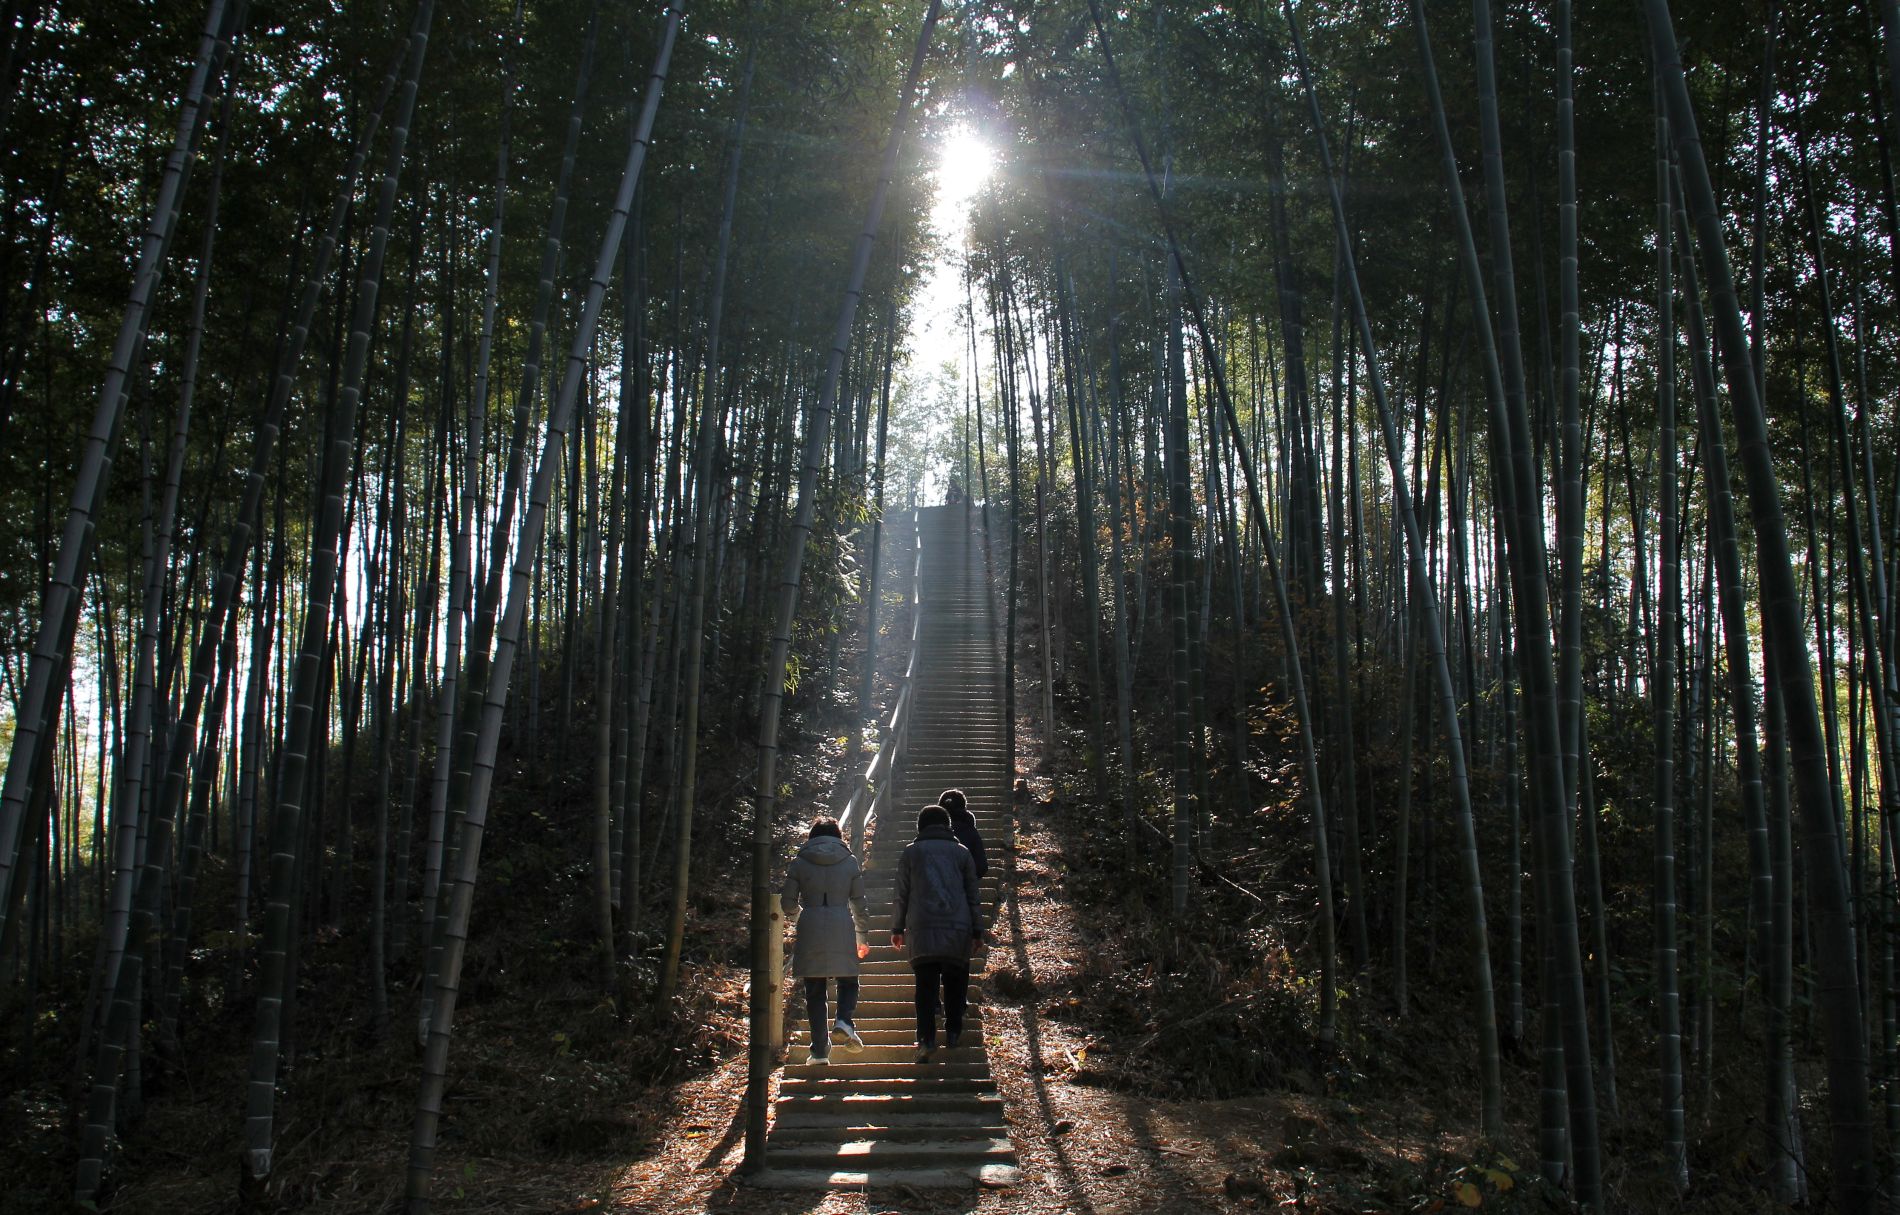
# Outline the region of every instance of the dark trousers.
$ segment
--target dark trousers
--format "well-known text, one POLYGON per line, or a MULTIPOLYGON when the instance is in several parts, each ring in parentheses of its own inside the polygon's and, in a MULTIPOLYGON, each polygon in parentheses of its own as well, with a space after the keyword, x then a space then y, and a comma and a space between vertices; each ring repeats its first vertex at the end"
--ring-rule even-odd
POLYGON ((940 987, 946 1033, 953 1036, 961 1034, 966 1009, 969 968, 967 959, 929 958, 912 960, 911 964, 915 977, 915 1006, 918 1043, 924 1047, 934 1048, 936 1041, 936 1018, 939 1005, 940 987))
MULTIPOLYGON (((830 1039, 830 1021, 827 1010, 827 978, 818 977, 804 979, 806 1004, 812 1034, 811 1041, 813 1048, 821 1054, 827 1053, 830 1039)), ((838 993, 836 1019, 852 1024, 859 993, 860 979, 854 976, 841 976, 836 978, 838 993)))

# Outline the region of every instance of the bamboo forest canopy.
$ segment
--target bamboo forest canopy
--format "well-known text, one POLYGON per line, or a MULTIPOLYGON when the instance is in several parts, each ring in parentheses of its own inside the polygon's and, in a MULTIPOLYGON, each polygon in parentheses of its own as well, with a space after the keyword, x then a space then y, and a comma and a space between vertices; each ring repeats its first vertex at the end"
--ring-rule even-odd
MULTIPOLYGON (((56 1160, 82 1203, 137 1180, 120 1147, 193 1049, 230 1058, 227 1136, 250 1198, 268 1193, 310 1041, 346 1025, 422 1047, 405 1184, 412 1210, 428 1206, 467 955, 493 995, 480 941, 530 897, 546 898, 548 948, 620 1017, 685 1055, 718 964, 750 968, 749 1158, 765 1128, 773 863, 800 798, 842 807, 852 775, 812 775, 833 733, 855 766, 891 709, 888 527, 906 509, 964 495, 981 506, 1010 647, 1011 756, 1087 808, 1168 933, 1160 970, 1179 977, 1210 956, 1297 1004, 1299 1049, 1333 1060, 1419 1009, 1458 1018, 1459 1095, 1431 1094, 1489 1143, 1534 1139, 1539 1175, 1586 1208, 1611 1205, 1611 1127, 1642 1127, 1639 1178, 1672 1201, 1727 1170, 1781 1204, 1806 1200, 1810 1175, 1853 1213, 1900 1192, 1900 991, 1894 937, 1900 786, 1899 568, 1886 530, 1900 514, 1900 7, 1895 1, 1251 0, 1241 3, 408 0, 404 2, 4 0, 0 37, 0 952, 7 1085, 71 1112, 56 1160), (696 919, 745 900, 751 879, 748 956, 726 959, 696 919), (1723 1130, 1718 1095, 1750 1111, 1723 1130)), ((1266 1083, 1264 1044, 1219 1083, 1266 1083)))

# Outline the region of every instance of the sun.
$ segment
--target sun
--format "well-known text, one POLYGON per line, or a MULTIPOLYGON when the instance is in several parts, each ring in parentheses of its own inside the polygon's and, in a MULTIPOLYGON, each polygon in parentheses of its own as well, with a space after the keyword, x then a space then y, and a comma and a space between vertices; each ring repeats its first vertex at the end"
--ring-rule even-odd
POLYGON ((959 123, 948 131, 940 147, 937 170, 939 202, 958 207, 967 203, 994 173, 997 159, 995 150, 969 126, 959 123))

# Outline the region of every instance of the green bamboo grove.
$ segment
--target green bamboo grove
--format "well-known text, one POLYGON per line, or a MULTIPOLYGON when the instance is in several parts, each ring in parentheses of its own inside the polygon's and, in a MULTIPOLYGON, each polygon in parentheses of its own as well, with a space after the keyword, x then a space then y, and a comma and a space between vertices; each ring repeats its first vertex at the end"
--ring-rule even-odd
POLYGON ((1447 1025, 1414 1099, 1590 1211, 1737 1196, 1865 1213, 1900 1201, 1900 640, 1890 528, 1900 509, 1900 4, 1751 0, 1738 8, 1571 0, 1246 0, 1242 3, 426 0, 370 5, 5 0, 0 41, 0 1088, 12 1092, 0 1184, 52 1204, 142 1196, 165 1112, 216 1099, 221 1183, 246 1204, 315 1202, 298 1119, 359 1049, 389 1063, 408 1135, 375 1183, 383 1205, 446 1206, 466 1064, 504 1048, 499 1008, 560 997, 645 1045, 643 1085, 743 1057, 743 1157, 760 1162, 778 1050, 774 906, 785 848, 817 806, 842 807, 889 711, 909 620, 890 546, 911 509, 965 496, 989 546, 1013 773, 1101 838, 1169 989, 1281 1040, 1205 1085, 1225 1095, 1272 1089, 1293 1057, 1340 1077, 1420 1025, 1447 1025), (940 156, 958 138, 990 148, 995 167, 946 230, 940 156))

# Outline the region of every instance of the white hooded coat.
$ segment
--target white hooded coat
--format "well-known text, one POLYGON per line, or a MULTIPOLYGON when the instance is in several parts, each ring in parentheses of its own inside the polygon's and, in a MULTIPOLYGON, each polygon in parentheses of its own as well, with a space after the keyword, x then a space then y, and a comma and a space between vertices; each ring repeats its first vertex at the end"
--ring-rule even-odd
POLYGON ((789 866, 780 897, 782 910, 788 919, 798 910, 793 968, 795 978, 856 977, 860 973, 857 949, 865 921, 864 885, 859 862, 840 838, 820 835, 807 841, 789 866))

